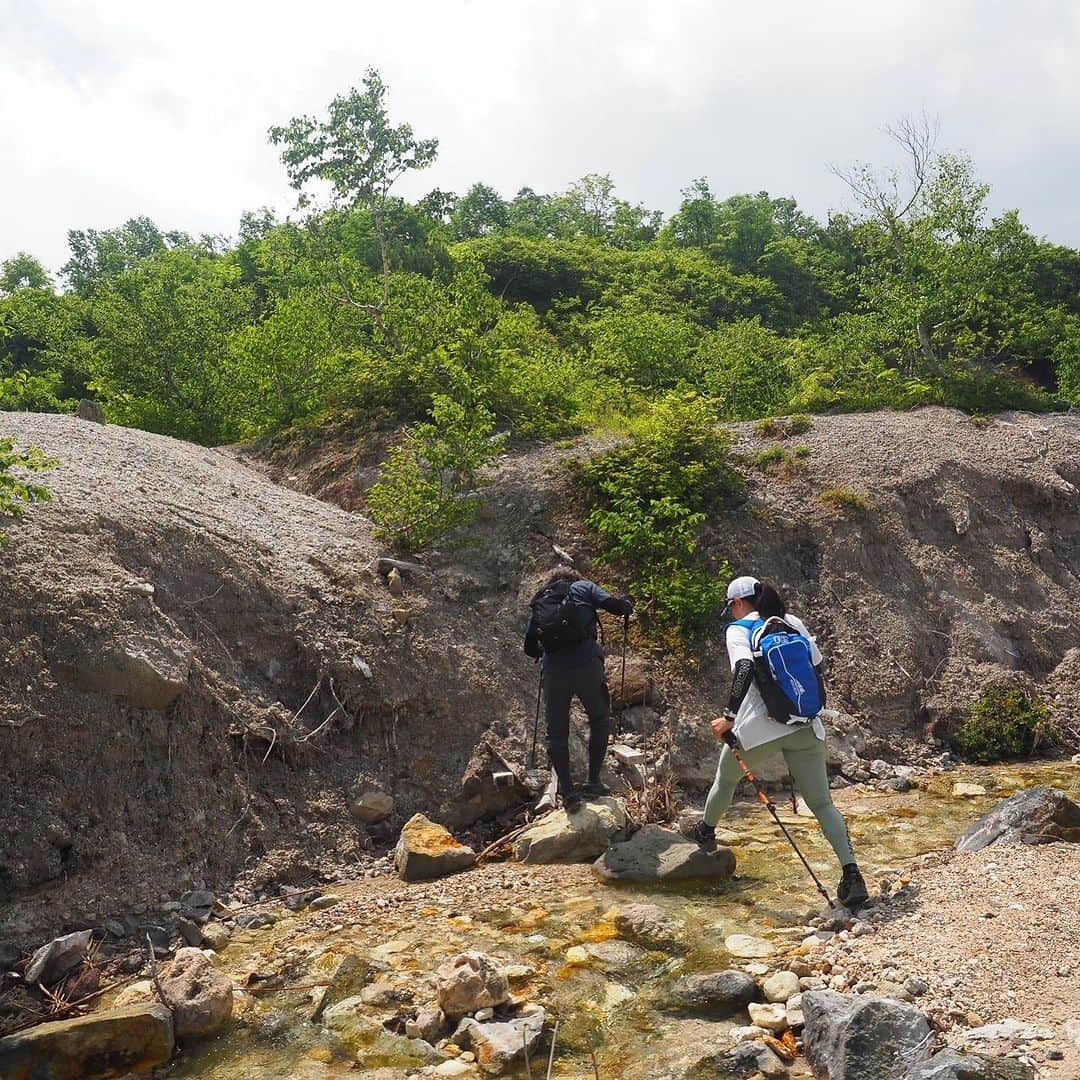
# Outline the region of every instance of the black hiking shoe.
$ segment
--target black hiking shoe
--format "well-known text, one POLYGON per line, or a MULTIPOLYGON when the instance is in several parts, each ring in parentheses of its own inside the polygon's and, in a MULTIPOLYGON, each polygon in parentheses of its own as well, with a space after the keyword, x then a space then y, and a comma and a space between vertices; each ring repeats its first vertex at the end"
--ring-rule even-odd
POLYGON ((561 794, 564 809, 568 814, 577 812, 582 807, 584 800, 581 790, 576 787, 572 787, 561 794))
POLYGON ((681 830, 682 834, 687 838, 697 843, 706 850, 716 847, 716 830, 714 826, 709 826, 702 819, 693 826, 681 830))
POLYGON ((608 786, 602 782, 598 781, 590 781, 583 786, 583 792, 587 795, 595 797, 611 796, 612 792, 608 786))
POLYGON ((843 867, 842 878, 837 888, 837 899, 839 903, 851 910, 855 910, 865 904, 869 897, 865 881, 856 863, 849 863, 843 867))

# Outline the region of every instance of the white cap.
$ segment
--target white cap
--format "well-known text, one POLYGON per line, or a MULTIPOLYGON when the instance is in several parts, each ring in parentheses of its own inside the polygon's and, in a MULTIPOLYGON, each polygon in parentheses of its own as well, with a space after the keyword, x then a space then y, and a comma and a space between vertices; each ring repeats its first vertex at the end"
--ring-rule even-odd
POLYGON ((727 601, 721 613, 721 618, 727 618, 732 602, 736 599, 750 598, 754 596, 756 587, 760 584, 757 579, 751 576, 741 576, 732 580, 728 586, 726 595, 727 601))
POLYGON ((761 584, 757 579, 751 576, 743 576, 735 578, 731 581, 727 589, 726 597, 728 601, 741 598, 748 598, 754 596, 756 588, 761 584))

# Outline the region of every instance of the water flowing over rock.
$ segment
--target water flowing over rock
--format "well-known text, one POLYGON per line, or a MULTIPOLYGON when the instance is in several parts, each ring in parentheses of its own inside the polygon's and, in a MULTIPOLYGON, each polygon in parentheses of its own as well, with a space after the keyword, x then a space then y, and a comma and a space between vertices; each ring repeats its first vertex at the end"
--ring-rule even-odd
POLYGON ((681 1006, 717 1014, 734 1014, 742 1011, 759 996, 759 989, 755 980, 748 974, 733 969, 709 973, 698 973, 681 978, 671 986, 672 998, 681 1006))
POLYGON ((1048 786, 1040 786, 1016 794, 1004 800, 966 830, 955 845, 958 851, 972 852, 995 843, 1042 843, 1060 840, 1080 841, 1080 807, 1063 792, 1048 786))
POLYGON ((43 1024, 0 1040, 0 1075, 7 1080, 92 1080, 97 1077, 116 1077, 149 1070, 166 1064, 171 1058, 174 1044, 173 1019, 169 1009, 159 1003, 141 1004, 96 1013, 89 1016, 43 1024))
POLYGON ((615 912, 614 921, 616 929, 622 937, 634 942, 649 950, 678 953, 685 952, 687 948, 684 938, 685 926, 681 921, 669 915, 656 904, 636 903, 622 906, 615 912))
POLYGON ((219 1030, 231 1019, 233 1004, 233 986, 231 981, 216 969, 203 952, 196 948, 183 948, 178 950, 174 959, 160 971, 159 978, 165 1000, 174 1013, 176 1036, 206 1036, 219 1030))
POLYGON ((500 968, 483 953, 467 952, 456 956, 439 968, 436 974, 438 987, 438 1005, 448 1017, 459 1017, 483 1008, 496 1006, 507 1000, 509 993, 507 980, 500 968))
POLYGON ((394 855, 395 869, 404 881, 415 881, 435 879, 470 867, 477 861, 473 849, 458 842, 445 827, 431 821, 422 814, 416 814, 403 827, 394 855))
POLYGON ((648 823, 626 841, 614 844, 593 864, 597 873, 603 880, 620 880, 644 883, 684 880, 726 880, 734 872, 736 859, 730 848, 720 845, 711 850, 706 850, 696 843, 687 840, 677 831, 648 823))
POLYGON ((850 996, 831 991, 813 991, 802 994, 802 1005, 805 1021, 803 1037, 807 1059, 817 1072, 831 1080, 908 1080, 910 1074, 930 1057, 931 1028, 923 1014, 914 1007, 892 999, 864 995, 850 996))
POLYGON ((524 832, 515 842, 515 856, 518 861, 530 863, 566 863, 589 862, 606 850, 611 840, 625 833, 627 823, 625 808, 619 799, 612 797, 589 799, 577 810, 569 814, 564 810, 554 810, 524 832))

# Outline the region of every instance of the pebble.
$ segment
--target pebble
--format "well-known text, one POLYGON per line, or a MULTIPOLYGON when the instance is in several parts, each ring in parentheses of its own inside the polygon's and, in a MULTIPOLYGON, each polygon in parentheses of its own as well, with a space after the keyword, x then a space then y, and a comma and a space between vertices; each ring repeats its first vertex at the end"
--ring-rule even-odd
POLYGON ((494 1009, 490 1007, 478 1009, 473 1015, 476 1020, 482 1022, 488 1021, 492 1019, 494 1015, 494 1009))
POLYGON ((753 1025, 735 1027, 729 1033, 733 1042, 737 1043, 760 1038, 768 1033, 765 1028, 753 1025))
POLYGON ((917 997, 925 995, 929 990, 929 986, 926 980, 916 976, 912 976, 905 981, 904 987, 912 996, 917 997))
POLYGON ((340 897, 333 894, 326 894, 313 899, 309 906, 311 910, 316 911, 324 910, 332 907, 340 902, 340 897))
POLYGON ((1054 1061, 1059 1061, 1064 1059, 1064 1052, 1058 1048, 1049 1048, 1046 1052, 1046 1059, 1054 1061))
POLYGON ((581 946, 572 946, 565 952, 565 958, 568 964, 573 964, 578 965, 587 963, 589 958, 586 949, 581 946))
POLYGON ((783 1003, 793 996, 799 993, 800 987, 799 977, 790 971, 785 970, 777 972, 763 981, 762 988, 766 1001, 772 1003, 783 1003))

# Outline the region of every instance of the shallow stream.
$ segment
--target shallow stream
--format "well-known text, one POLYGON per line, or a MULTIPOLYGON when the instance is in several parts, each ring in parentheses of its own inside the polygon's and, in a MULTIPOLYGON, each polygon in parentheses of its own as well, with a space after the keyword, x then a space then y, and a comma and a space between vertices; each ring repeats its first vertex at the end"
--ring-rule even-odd
MULTIPOLYGON (((278 918, 273 926, 237 932, 216 963, 241 985, 326 983, 348 953, 382 970, 378 977, 414 991, 418 1003, 430 996, 426 980, 448 957, 467 948, 487 953, 501 962, 533 969, 512 986, 517 996, 540 1002, 560 1023, 553 1076, 593 1078, 589 1050, 595 1047, 602 1079, 652 1077, 731 1046, 727 1031, 737 1023, 683 1017, 665 1008, 665 990, 675 978, 695 970, 748 966, 755 961, 733 958, 723 946, 734 932, 766 938, 779 953, 798 943, 807 915, 821 906, 811 882, 765 811, 755 803, 738 803, 723 825, 739 862, 734 880, 705 890, 663 890, 604 886, 585 868, 532 868, 499 863, 443 881, 411 886, 386 878, 334 888, 341 902, 327 911, 292 914, 283 907, 266 905, 278 918), (691 951, 684 957, 609 947, 584 963, 567 963, 567 949, 613 940, 612 907, 634 901, 655 903, 686 922, 691 951)), ((1080 800, 1080 766, 1057 763, 960 769, 920 779, 920 788, 901 794, 857 786, 836 793, 871 888, 884 875, 897 879, 911 858, 949 846, 970 823, 1004 797, 1036 784, 1052 784, 1080 800), (957 782, 981 785, 986 795, 954 795, 957 782)), ((233 1028, 215 1040, 185 1049, 169 1076, 229 1080, 288 1077, 323 1078, 358 1075, 355 1055, 311 1018, 322 989, 308 988, 242 994, 233 1028)), ((789 804, 780 813, 831 891, 838 875, 834 860, 813 818, 796 815, 789 804)), ((359 1074, 387 1078, 407 1075, 408 1061, 372 1058, 359 1074)), ((396 1011, 392 1005, 369 1010, 382 1019, 396 1011)), ((545 1061, 534 1057, 533 1076, 544 1076, 545 1061)), ((524 1065, 508 1076, 525 1077, 524 1065)), ((791 1076, 809 1075, 796 1066, 791 1076)))

